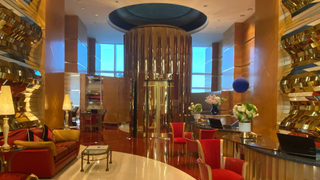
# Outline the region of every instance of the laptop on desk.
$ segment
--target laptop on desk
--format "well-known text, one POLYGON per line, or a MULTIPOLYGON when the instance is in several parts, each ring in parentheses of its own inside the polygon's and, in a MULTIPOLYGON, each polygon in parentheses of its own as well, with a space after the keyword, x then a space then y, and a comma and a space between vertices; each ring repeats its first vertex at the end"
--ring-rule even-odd
POLYGON ((280 145, 280 149, 281 151, 286 153, 289 154, 300 156, 311 158, 318 160, 320 159, 320 148, 316 147, 315 144, 314 139, 306 137, 296 136, 277 133, 277 135, 280 145))
POLYGON ((223 129, 222 123, 221 123, 220 119, 217 119, 209 118, 209 120, 211 128, 223 129))

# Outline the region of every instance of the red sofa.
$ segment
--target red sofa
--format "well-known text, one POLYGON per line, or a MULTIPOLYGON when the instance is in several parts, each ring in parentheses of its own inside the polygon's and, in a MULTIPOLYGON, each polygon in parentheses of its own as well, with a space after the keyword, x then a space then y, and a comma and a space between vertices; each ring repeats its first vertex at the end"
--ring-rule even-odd
MULTIPOLYGON (((76 158, 79 152, 80 143, 76 141, 67 141, 65 142, 61 142, 55 143, 56 152, 56 156, 53 155, 53 151, 50 149, 28 149, 28 148, 17 153, 14 156, 11 163, 11 172, 17 172, 32 173, 41 178, 50 178, 52 177, 65 166, 74 159, 76 158)), ((27 141, 27 129, 19 129, 10 132, 8 138, 8 145, 14 145, 14 141, 18 140, 27 141)), ((43 129, 36 128, 31 129, 38 137, 42 138, 43 129)), ((6 160, 9 160, 11 153, 5 153, 6 160)), ((3 137, 0 137, 0 145, 3 145, 4 142, 3 137)))

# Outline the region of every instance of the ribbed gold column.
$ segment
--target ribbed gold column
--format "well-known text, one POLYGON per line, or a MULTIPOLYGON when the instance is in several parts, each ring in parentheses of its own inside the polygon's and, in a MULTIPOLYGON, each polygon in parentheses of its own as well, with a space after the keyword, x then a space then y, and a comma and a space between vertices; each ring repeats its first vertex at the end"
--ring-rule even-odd
POLYGON ((182 122, 188 112, 187 109, 190 102, 191 80, 191 73, 192 41, 191 35, 182 29, 177 27, 162 25, 146 25, 134 28, 127 32, 124 36, 125 55, 124 76, 133 79, 137 84, 137 111, 138 127, 143 125, 145 117, 144 116, 144 97, 145 99, 144 84, 145 80, 170 80, 170 91, 169 103, 172 108, 168 113, 173 122, 182 122))

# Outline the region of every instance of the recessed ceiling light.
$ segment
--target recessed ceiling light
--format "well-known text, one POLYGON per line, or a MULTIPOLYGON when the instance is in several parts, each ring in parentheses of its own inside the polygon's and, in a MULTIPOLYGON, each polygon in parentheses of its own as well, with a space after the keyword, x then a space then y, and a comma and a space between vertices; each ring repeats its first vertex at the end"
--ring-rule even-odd
POLYGON ((208 7, 208 5, 204 5, 203 7, 208 7))
POLYGON ((240 17, 245 17, 245 15, 243 14, 241 14, 240 17))
POLYGON ((246 10, 250 11, 254 9, 253 8, 249 8, 246 10))
POLYGON ((85 7, 81 7, 81 9, 85 9, 85 7))
POLYGON ((115 3, 120 3, 118 2, 120 1, 116 0, 115 3))
POLYGON ((93 15, 97 17, 98 15, 99 14, 95 14, 93 15))
POLYGON ((77 3, 81 3, 81 0, 76 0, 77 3))

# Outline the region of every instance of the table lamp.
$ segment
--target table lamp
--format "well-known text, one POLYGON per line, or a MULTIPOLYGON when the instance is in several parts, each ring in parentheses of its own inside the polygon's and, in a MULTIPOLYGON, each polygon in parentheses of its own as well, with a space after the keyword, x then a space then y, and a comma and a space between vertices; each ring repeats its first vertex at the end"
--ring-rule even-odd
POLYGON ((8 138, 9 128, 7 115, 14 115, 15 113, 12 97, 11 90, 10 86, 1 86, 0 103, 0 115, 5 115, 3 126, 4 145, 1 147, 5 149, 10 149, 10 145, 8 145, 7 140, 8 138))
POLYGON ((66 111, 65 118, 65 128, 63 129, 69 129, 68 121, 69 115, 68 116, 68 111, 72 109, 71 103, 70 96, 69 94, 65 94, 64 98, 63 107, 62 109, 65 111, 66 111))

